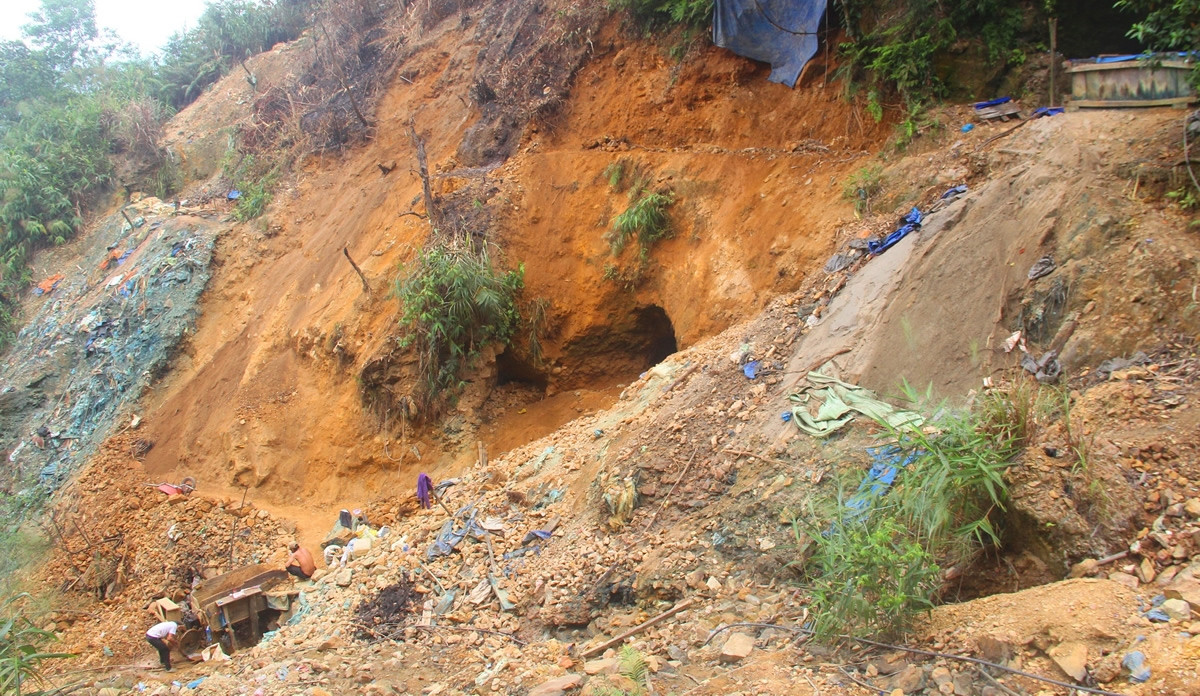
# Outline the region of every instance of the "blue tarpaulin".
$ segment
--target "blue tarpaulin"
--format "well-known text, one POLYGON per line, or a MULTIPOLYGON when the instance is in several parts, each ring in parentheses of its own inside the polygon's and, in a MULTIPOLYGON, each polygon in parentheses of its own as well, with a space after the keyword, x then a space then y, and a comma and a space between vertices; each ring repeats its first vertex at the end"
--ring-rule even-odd
POLYGON ((718 46, 726 48, 741 56, 770 63, 773 68, 768 80, 794 87, 804 66, 818 51, 817 29, 827 6, 826 0, 716 0, 713 21, 713 42, 718 46))
POLYGON ((914 206, 909 213, 902 219, 898 228, 881 241, 871 240, 867 242, 869 253, 873 255, 881 254, 913 231, 920 227, 923 219, 923 214, 914 206))

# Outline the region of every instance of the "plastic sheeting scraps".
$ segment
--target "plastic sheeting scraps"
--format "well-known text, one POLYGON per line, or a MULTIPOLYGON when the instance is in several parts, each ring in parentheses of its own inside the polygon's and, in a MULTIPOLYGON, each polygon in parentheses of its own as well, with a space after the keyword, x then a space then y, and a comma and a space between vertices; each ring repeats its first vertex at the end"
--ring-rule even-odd
POLYGON ((299 595, 293 615, 287 621, 287 625, 294 626, 300 623, 311 610, 310 604, 305 592, 301 591, 299 595))
POLYGON ((1055 270, 1056 264, 1052 257, 1047 255, 1042 257, 1032 265, 1028 273, 1028 280, 1034 280, 1046 276, 1055 270))
POLYGON ((868 251, 874 256, 882 253, 921 226, 923 216, 919 208, 913 207, 909 213, 902 218, 898 228, 881 241, 868 241, 868 251))
POLYGON ((942 199, 955 198, 967 192, 968 188, 966 184, 960 184, 949 189, 939 198, 942 199))
POLYGON ((1065 107, 1039 107, 1032 112, 1031 117, 1033 119, 1063 114, 1065 111, 1065 107))
POLYGON ((1004 96, 990 100, 978 102, 972 105, 977 110, 997 106, 1011 102, 1013 98, 1010 96, 1004 96))
POLYGON ((910 450, 906 452, 895 444, 882 447, 867 448, 867 452, 872 460, 872 466, 854 494, 846 502, 845 506, 849 511, 846 515, 847 521, 860 521, 868 514, 875 501, 883 496, 891 487, 899 471, 917 459, 921 454, 921 450, 910 450))
POLYGON ((130 255, 112 287, 105 286, 111 276, 100 276, 98 260, 113 251, 96 243, 83 249, 94 259, 81 266, 94 271, 65 279, 53 289, 55 301, 40 303, 15 340, 0 374, 4 384, 27 385, 33 375, 52 376, 37 386, 19 387, 42 405, 25 410, 12 425, 11 432, 29 432, 45 425, 51 436, 42 436, 47 446, 27 455, 22 468, 46 490, 56 489, 124 417, 119 415, 125 406, 139 398, 195 322, 198 300, 209 278, 213 241, 222 228, 201 219, 165 218, 158 232, 137 240, 123 238, 124 220, 117 214, 99 222, 93 240, 116 238, 120 246, 113 260, 122 256, 127 248, 137 247, 137 264, 130 255))
POLYGON ((1101 363, 1096 369, 1096 374, 1108 379, 1115 372, 1137 366, 1147 365, 1151 361, 1144 351, 1138 351, 1128 359, 1119 357, 1106 360, 1101 363))
POLYGON ((1140 651, 1134 651, 1125 655, 1122 661, 1122 666, 1129 671, 1129 681, 1134 684, 1143 683, 1149 680, 1151 675, 1150 669, 1145 665, 1146 659, 1144 654, 1140 651))
POLYGON ((430 559, 445 555, 449 555, 460 542, 469 535, 476 538, 482 538, 489 533, 476 522, 476 513, 473 512, 468 520, 460 529, 455 527, 455 520, 451 519, 445 522, 434 542, 427 550, 426 556, 430 559))
POLYGON ((817 31, 827 5, 826 0, 716 0, 713 19, 713 41, 715 45, 728 49, 741 56, 770 63, 773 69, 767 80, 794 87, 804 67, 818 50, 817 31))
POLYGON ((873 392, 859 386, 846 383, 818 372, 810 372, 807 376, 808 386, 788 398, 796 404, 792 409, 793 420, 801 430, 815 437, 825 437, 839 430, 854 418, 856 412, 892 428, 918 427, 924 423, 924 418, 916 412, 898 409, 876 398, 873 392), (809 411, 811 403, 818 403, 816 414, 809 411))
POLYGON ((59 273, 45 279, 36 286, 33 291, 33 294, 38 296, 52 292, 65 277, 63 274, 59 273))
POLYGON ((1021 364, 1022 368, 1034 375, 1039 383, 1050 384, 1056 383, 1062 372, 1062 368, 1057 358, 1057 352, 1052 350, 1035 359, 1031 354, 1026 353, 1022 359, 1021 364))

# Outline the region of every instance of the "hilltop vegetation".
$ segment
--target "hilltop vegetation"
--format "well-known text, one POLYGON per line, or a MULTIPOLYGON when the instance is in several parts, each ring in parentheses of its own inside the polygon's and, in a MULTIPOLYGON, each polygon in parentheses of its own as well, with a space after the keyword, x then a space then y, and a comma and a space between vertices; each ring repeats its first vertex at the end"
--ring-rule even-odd
POLYGON ((0 347, 12 339, 14 298, 29 282, 27 261, 37 247, 66 242, 83 227, 86 213, 113 184, 147 190, 161 197, 172 195, 179 183, 168 155, 159 146, 163 121, 244 59, 278 42, 295 38, 307 25, 311 3, 301 0, 268 5, 244 0, 223 0, 209 5, 194 29, 175 34, 159 57, 141 58, 133 48, 98 30, 93 0, 46 0, 22 28, 23 39, 0 43, 0 347), (118 178, 116 164, 119 159, 128 178, 118 178))

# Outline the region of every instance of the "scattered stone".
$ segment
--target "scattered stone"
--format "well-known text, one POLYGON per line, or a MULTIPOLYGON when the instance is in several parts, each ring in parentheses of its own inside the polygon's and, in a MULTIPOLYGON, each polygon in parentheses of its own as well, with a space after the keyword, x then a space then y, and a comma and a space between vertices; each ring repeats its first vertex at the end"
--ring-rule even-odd
POLYGON ((722 649, 720 658, 722 662, 730 663, 739 661, 747 657, 753 652, 754 646, 754 639, 744 633, 734 632, 727 640, 722 649))
POLYGON ((1121 670, 1121 658, 1119 654, 1115 653, 1111 653, 1106 655, 1096 662, 1091 672, 1094 679, 1099 683, 1108 683, 1114 681, 1120 676, 1121 670))
POLYGON ((1087 662, 1088 650, 1086 645, 1078 642, 1065 642, 1050 648, 1047 653, 1060 668, 1066 674, 1079 683, 1085 683, 1088 675, 1087 670, 1087 662))
POLYGON ((529 691, 527 696, 562 696, 567 691, 579 687, 582 682, 582 676, 577 674, 568 674, 561 677, 547 681, 535 687, 529 691))
POLYGON ((1193 519, 1200 518, 1200 498, 1192 498, 1184 503, 1183 509, 1186 514, 1193 519))
POLYGON ((585 663, 584 670, 587 675, 608 674, 615 674, 619 671, 620 658, 613 658, 609 658, 589 661, 585 663))
POLYGON ((351 584, 352 578, 352 568, 343 568, 333 576, 333 580, 338 587, 347 587, 351 584))
POLYGON ((1160 608, 1169 618, 1177 620, 1187 620, 1191 618, 1191 608, 1188 602, 1180 599, 1168 599, 1161 604, 1160 608))
POLYGON ((977 646, 982 657, 986 660, 998 664, 1007 665, 1013 654, 1012 647, 1007 643, 998 639, 989 636, 985 636, 977 639, 977 646))
POLYGON ((1115 582, 1133 590, 1137 590, 1139 587, 1139 581, 1135 576, 1122 572, 1113 572, 1108 575, 1108 580, 1115 582))
POLYGON ((926 686, 926 678, 925 673, 920 667, 910 664, 901 671, 889 679, 888 687, 894 690, 899 690, 906 694, 914 694, 926 686))
POLYGON ((1200 563, 1194 563, 1178 573, 1164 589, 1164 594, 1169 598, 1182 600, 1193 606, 1200 606, 1200 563))
POLYGON ((713 591, 718 591, 722 588, 722 584, 717 578, 713 577, 709 577, 706 584, 709 589, 713 591))
POLYGON ((1071 567, 1068 578, 1079 578, 1093 576, 1101 566, 1096 559, 1086 559, 1076 564, 1071 567))
POLYGON ((1141 562, 1136 568, 1137 576, 1142 583, 1148 584, 1154 581, 1157 574, 1153 562, 1148 558, 1143 558, 1141 562))

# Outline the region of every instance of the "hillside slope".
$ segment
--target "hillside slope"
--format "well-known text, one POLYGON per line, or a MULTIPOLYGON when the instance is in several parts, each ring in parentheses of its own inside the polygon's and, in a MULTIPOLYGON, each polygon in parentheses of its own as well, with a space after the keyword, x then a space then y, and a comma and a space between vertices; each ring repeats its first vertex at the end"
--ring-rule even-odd
MULTIPOLYGON (((193 693, 526 693, 551 678, 635 690, 587 650, 682 602, 682 610, 631 639, 648 661, 654 690, 672 693, 858 694, 848 675, 888 691, 991 693, 996 675, 1017 691, 1062 688, 891 651, 838 652, 794 636, 813 616, 795 520, 871 469, 868 450, 890 434, 865 417, 830 439, 811 438, 795 427, 792 399, 816 368, 899 401, 903 381, 955 406, 997 386, 1034 384, 1004 341, 1018 330, 1033 358, 1056 350, 1065 372, 1053 395, 1070 406, 1012 461, 1004 544, 947 571, 941 606, 906 639, 937 651, 967 653, 1063 681, 1062 653, 1081 654, 1088 682, 1125 694, 1189 693, 1200 658, 1190 617, 1151 623, 1144 610, 1153 597, 1200 572, 1200 411, 1197 407, 1200 245, 1185 216, 1161 198, 1183 175, 1177 166, 1181 111, 1092 111, 958 132, 968 109, 948 106, 935 116, 945 125, 902 153, 886 149, 891 130, 866 118, 816 64, 795 91, 765 82, 766 68, 708 46, 677 64, 601 15, 520 14, 503 3, 466 3, 462 13, 430 14, 389 28, 406 51, 374 112, 375 130, 366 144, 311 158, 284 184, 263 221, 234 223, 221 187, 222 129, 251 115, 252 86, 231 75, 170 123, 173 144, 198 180, 181 209, 146 199, 146 231, 124 230, 116 213, 71 248, 39 259, 39 278, 61 267, 98 268, 114 235, 133 250, 125 263, 166 276, 195 248, 187 295, 145 303, 179 312, 169 370, 159 359, 111 404, 84 451, 58 426, 75 402, 71 369, 101 380, 114 367, 90 352, 21 388, 38 390, 35 408, 15 398, 3 414, 17 433, 53 424, 48 448, 25 447, 14 461, 39 465, 70 452, 81 472, 53 498, 52 552, 33 579, 62 593, 48 619, 94 693, 172 692, 139 634, 150 599, 186 596, 194 580, 250 563, 282 564, 292 537, 315 549, 343 508, 359 510, 394 534, 343 568, 321 568, 315 583, 298 584, 302 608, 260 644, 222 662, 183 666, 177 680, 193 693), (428 152, 432 188, 445 216, 476 227, 506 266, 525 265, 526 296, 547 309, 540 362, 525 343, 481 360, 452 411, 419 427, 390 413, 411 382, 413 359, 398 346, 398 308, 389 286, 432 232, 415 157, 417 138, 428 152), (613 282, 607 230, 628 199, 609 182, 615 164, 674 190, 674 236, 654 246, 640 282, 613 282), (509 21, 525 58, 565 44, 583 51, 534 94, 562 100, 526 123, 507 121, 479 85, 496 79, 492 25, 509 21), (842 193, 848 175, 881 162, 876 214, 860 220, 842 193), (880 256, 858 253, 865 238, 890 232, 915 205, 924 224, 880 256), (441 505, 422 510, 414 496, 418 472, 456 481, 441 505), (447 555, 427 551, 474 515, 494 533, 472 533, 447 555), (740 627, 755 648, 748 657, 721 656, 731 623, 780 624, 740 627), (1131 650, 1145 652, 1153 677, 1133 686, 1118 663, 1131 650), (165 496, 145 482, 199 480, 193 496, 165 496), (1079 572, 1104 577, 1064 580, 1075 562, 1125 554, 1079 572), (487 590, 490 574, 516 606, 506 611, 487 590), (587 41, 559 39, 560 20, 583 28, 587 41), (183 227, 213 244, 175 247, 183 227), (1048 255, 1054 268, 1033 279, 1029 270, 1048 255), (108 563, 116 586, 95 580, 108 563), (835 252, 849 263, 825 270, 835 252), (366 288, 344 256, 364 269, 366 288)), ((95 271, 30 302, 45 330, 9 364, 8 383, 61 352, 93 305, 127 312, 116 336, 159 336, 126 278, 95 271)), ((287 80, 306 61, 306 38, 250 60, 260 91, 287 80)))

